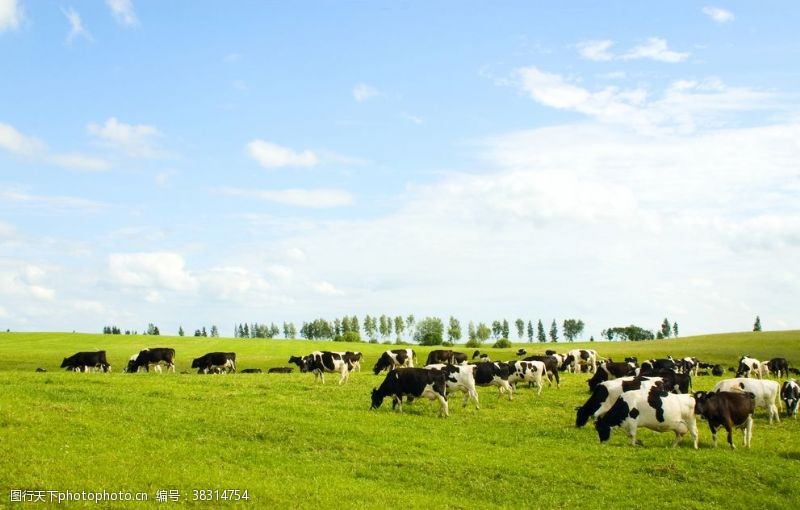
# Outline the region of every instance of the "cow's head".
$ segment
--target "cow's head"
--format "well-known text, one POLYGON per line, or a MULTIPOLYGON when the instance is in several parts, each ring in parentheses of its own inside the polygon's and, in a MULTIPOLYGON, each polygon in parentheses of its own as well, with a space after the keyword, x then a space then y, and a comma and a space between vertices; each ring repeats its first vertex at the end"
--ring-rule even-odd
POLYGON ((64 358, 60 367, 61 368, 67 368, 69 365, 69 358, 64 358))
POLYGON ((202 358, 197 358, 193 359, 191 367, 192 369, 197 368, 201 368, 201 364, 204 358, 200 357, 202 358))
POLYGON ((377 388, 373 388, 371 395, 371 405, 370 409, 378 409, 382 404, 384 398, 382 394, 378 390, 377 388))

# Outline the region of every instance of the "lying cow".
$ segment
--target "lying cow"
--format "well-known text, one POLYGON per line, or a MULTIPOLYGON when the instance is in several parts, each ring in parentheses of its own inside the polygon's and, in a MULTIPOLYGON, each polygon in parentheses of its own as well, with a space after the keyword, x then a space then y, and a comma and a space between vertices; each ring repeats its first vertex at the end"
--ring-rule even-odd
POLYGON ((467 362, 467 356, 466 354, 450 350, 440 350, 432 350, 428 356, 426 361, 426 365, 441 363, 450 364, 462 364, 467 362))
POLYGON ((175 359, 175 350, 171 348, 147 348, 142 350, 137 354, 131 357, 125 371, 131 373, 140 371, 143 368, 145 372, 149 372, 150 365, 154 365, 155 370, 160 373, 161 369, 160 363, 164 363, 168 371, 171 370, 174 374, 175 370, 174 357, 175 359))
POLYGON ((373 372, 377 375, 382 371, 402 367, 414 367, 415 352, 411 349, 395 349, 393 350, 388 350, 381 354, 373 368, 373 372))
POLYGON ((797 418, 798 403, 800 400, 800 385, 793 379, 784 382, 782 386, 780 395, 786 407, 787 415, 791 417, 797 418))
POLYGON ((198 373, 221 373, 236 372, 236 354, 232 352, 213 352, 207 353, 200 357, 193 359, 191 369, 198 369, 198 373))
POLYGON ((636 446, 637 428, 642 427, 659 432, 673 431, 676 437, 671 446, 676 446, 688 431, 693 439, 693 448, 698 449, 698 433, 695 414, 695 399, 691 395, 675 394, 669 393, 658 387, 652 387, 648 390, 630 391, 622 394, 607 413, 596 420, 595 425, 601 444, 609 440, 612 428, 619 426, 627 433, 631 440, 631 445, 636 446))
POLYGON ((479 398, 476 390, 474 374, 477 368, 473 365, 433 364, 424 366, 428 369, 440 370, 445 374, 447 393, 459 391, 464 394, 464 398, 462 407, 466 407, 467 403, 470 398, 474 401, 476 409, 480 409, 479 402, 479 398))
POLYGON ((424 397, 431 400, 438 399, 440 403, 440 416, 445 417, 449 416, 448 404, 446 396, 446 374, 439 370, 431 370, 423 368, 397 368, 389 372, 379 388, 373 388, 371 395, 371 409, 378 409, 382 404, 384 398, 391 396, 393 400, 393 410, 399 406, 399 411, 402 412, 402 398, 406 395, 410 399, 424 397))
POLYGON ((776 381, 766 380, 758 380, 747 378, 735 378, 723 380, 717 383, 712 390, 713 392, 728 391, 733 391, 748 392, 754 394, 755 402, 756 406, 765 407, 769 413, 769 423, 772 423, 774 417, 778 422, 780 421, 778 409, 776 403, 779 393, 779 386, 776 381))
POLYGON ((731 449, 735 448, 732 437, 732 428, 738 428, 743 430, 744 446, 750 448, 752 435, 753 421, 753 415, 755 407, 755 395, 750 393, 722 391, 709 393, 700 391, 693 393, 696 401, 695 410, 696 414, 703 416, 708 422, 712 433, 713 445, 717 448, 717 430, 722 426, 727 432, 727 439, 731 449))
POLYGON ((240 373, 245 374, 258 374, 262 373, 262 369, 260 368, 248 368, 240 371, 240 373))
POLYGON ((101 369, 105 372, 109 372, 112 366, 107 362, 106 355, 106 350, 93 352, 78 352, 62 360, 61 368, 66 368, 70 370, 77 371, 87 372, 91 369, 101 369))
POLYGON ((268 369, 268 373, 290 373, 294 370, 293 369, 292 367, 273 367, 268 369))

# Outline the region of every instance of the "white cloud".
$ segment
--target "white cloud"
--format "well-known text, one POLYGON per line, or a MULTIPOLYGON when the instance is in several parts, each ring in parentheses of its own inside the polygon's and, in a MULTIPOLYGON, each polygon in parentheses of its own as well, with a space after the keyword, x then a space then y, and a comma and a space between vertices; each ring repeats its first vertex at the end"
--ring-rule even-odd
POLYGON ((184 258, 179 254, 170 252, 148 252, 144 253, 115 253, 110 255, 108 261, 109 273, 113 281, 125 286, 180 291, 193 290, 197 284, 196 278, 186 270, 184 258))
POLYGON ((328 208, 352 205, 354 200, 351 194, 347 191, 335 189, 296 189, 274 190, 255 190, 231 188, 222 188, 217 191, 222 195, 252 198, 288 205, 307 208, 328 208))
POLYGON ((0 222, 0 237, 8 237, 12 235, 15 231, 14 227, 10 224, 2 221, 1 219, 0 222))
POLYGON ((120 24, 126 26, 136 26, 140 23, 135 12, 132 0, 106 0, 106 3, 111 10, 116 21, 120 24))
POLYGON ((663 62, 672 63, 684 62, 691 54, 678 52, 669 49, 666 40, 658 37, 652 37, 647 40, 646 44, 636 46, 624 54, 618 55, 610 51, 614 43, 612 40, 594 40, 581 42, 576 45, 579 53, 584 59, 601 62, 605 61, 622 60, 650 59, 663 62))
POLYGON ((24 18, 24 14, 22 9, 17 2, 17 0, 0 0, 0 33, 1 33, 7 30, 15 30, 19 28, 24 18))
POLYGON ((84 27, 79 13, 74 8, 70 7, 66 10, 62 8, 62 12, 70 23, 70 31, 66 39, 66 43, 70 44, 78 37, 83 37, 91 42, 93 39, 90 33, 84 27))
POLYGON ((260 275, 242 266, 226 266, 211 269, 204 272, 201 277, 206 293, 219 299, 237 301, 246 301, 260 296, 264 298, 272 292, 272 286, 260 275))
POLYGON ((14 209, 25 208, 43 212, 54 214, 70 211, 89 213, 95 213, 107 207, 107 204, 79 197, 33 195, 19 189, 7 188, 0 188, 0 209, 4 205, 13 205, 14 209))
POLYGON ((325 281, 321 281, 312 284, 312 288, 318 293, 327 296, 344 296, 345 292, 337 288, 329 282, 325 281))
POLYGON ((103 171, 110 168, 110 163, 104 159, 80 154, 55 154, 47 159, 52 163, 61 167, 79 170, 94 171, 103 171))
POLYGON ((364 102, 370 99, 379 95, 378 90, 364 83, 357 83, 352 90, 352 94, 354 98, 357 102, 364 102))
POLYGON ((603 122, 622 124, 642 130, 667 130, 691 132, 703 126, 713 126, 727 115, 737 112, 767 109, 775 106, 775 98, 770 94, 743 88, 731 88, 714 79, 699 82, 683 80, 674 82, 658 98, 651 98, 652 94, 645 88, 623 89, 611 85, 594 92, 570 82, 561 75, 545 72, 533 67, 519 69, 515 72, 521 86, 535 101, 552 108, 578 112, 603 122))
POLYGON ((716 7, 710 6, 706 6, 702 8, 702 12, 708 16, 714 21, 718 23, 726 23, 734 20, 735 18, 734 14, 730 11, 723 8, 716 7))
POLYGON ((33 156, 43 152, 46 148, 45 144, 36 138, 27 136, 22 134, 11 125, 0 122, 0 148, 4 149, 15 154, 26 156, 33 156))
POLYGON ((670 63, 676 63, 684 61, 689 57, 689 53, 676 52, 669 49, 666 40, 656 37, 652 37, 647 40, 646 44, 637 46, 619 58, 623 60, 648 59, 670 63))
POLYGON ((295 167, 311 167, 316 166, 319 162, 318 157, 312 152, 307 150, 299 153, 292 150, 273 143, 257 139, 247 143, 247 148, 248 154, 262 166, 266 168, 295 167))
POLYGON ((151 158, 163 157, 164 153, 156 148, 155 141, 162 135, 155 127, 147 125, 133 125, 120 122, 114 117, 110 117, 102 126, 91 122, 87 127, 88 132, 110 146, 132 157, 151 158))
POLYGON ((0 296, 5 295, 23 298, 32 298, 37 301, 52 301, 56 295, 56 291, 52 288, 45 286, 47 274, 46 269, 28 264, 23 264, 9 270, 0 270, 0 296))
POLYGON ((577 47, 582 57, 589 60, 598 61, 609 61, 615 59, 614 54, 608 51, 613 44, 613 41, 609 40, 598 40, 594 41, 587 41, 579 43, 577 47))

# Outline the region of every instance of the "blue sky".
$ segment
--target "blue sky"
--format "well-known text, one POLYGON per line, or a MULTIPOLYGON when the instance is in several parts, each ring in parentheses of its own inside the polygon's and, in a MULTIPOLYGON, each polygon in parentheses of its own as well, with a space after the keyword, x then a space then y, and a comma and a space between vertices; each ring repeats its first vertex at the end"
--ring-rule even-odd
POLYGON ((4 329, 97 331, 109 323, 140 331, 153 321, 166 333, 216 324, 227 335, 235 322, 304 321, 353 314, 453 315, 467 321, 582 318, 588 336, 629 322, 653 329, 667 316, 686 334, 749 329, 758 313, 766 329, 798 328, 800 217, 798 78, 800 14, 792 3, 614 2, 240 2, 50 1, 0 0, 0 324, 4 329))

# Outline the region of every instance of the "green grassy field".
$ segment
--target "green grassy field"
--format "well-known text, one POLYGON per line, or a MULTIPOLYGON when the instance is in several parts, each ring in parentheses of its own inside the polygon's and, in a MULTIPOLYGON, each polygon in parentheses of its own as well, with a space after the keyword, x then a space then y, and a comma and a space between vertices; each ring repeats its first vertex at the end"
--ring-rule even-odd
MULTIPOLYGON (((104 503, 104 508, 192 507, 307 508, 736 508, 796 508, 800 502, 796 487, 800 452, 800 419, 768 425, 765 410, 758 409, 751 450, 712 449, 708 425, 700 422, 700 451, 693 451, 687 437, 679 447, 671 450, 672 433, 639 432, 644 447, 629 447, 622 431, 615 431, 609 444, 600 445, 593 427, 574 429, 574 408, 587 399, 586 374, 563 374, 561 389, 546 387, 540 396, 521 386, 514 401, 498 398, 495 388, 479 388, 482 409, 460 407, 460 397, 451 398, 451 418, 438 419, 438 404, 418 400, 401 414, 392 412, 389 400, 380 410, 369 412, 369 392, 384 378, 369 371, 383 345, 296 341, 213 339, 44 333, 1 333, 0 348, 0 507, 49 507, 57 504, 11 503, 10 490, 132 491, 148 493, 150 502, 104 503), (365 355, 364 371, 351 374, 350 383, 338 387, 335 374, 328 374, 326 385, 314 384, 312 374, 121 374, 128 357, 147 345, 175 347, 178 372, 188 369, 192 358, 214 350, 236 351, 239 368, 285 366, 289 356, 318 349, 363 351, 365 355), (58 370, 62 358, 80 350, 106 349, 114 372, 81 374, 58 370), (249 501, 193 501, 195 490, 247 489, 249 501), (179 490, 180 502, 156 503, 158 490, 179 490)), ((694 356, 731 366, 744 353, 759 358, 783 356, 800 366, 800 332, 764 332, 705 336, 663 341, 591 344, 604 357, 694 356)), ((703 376, 694 379, 694 389, 710 389, 719 378, 703 376)), ((513 359, 514 350, 484 349, 495 359, 513 359)), ((529 351, 541 352, 552 345, 524 344, 529 351)), ((590 344, 558 344, 558 351, 590 344)), ((68 507, 94 507, 94 503, 71 503, 68 507)), ((421 363, 429 349, 416 348, 421 363)))

